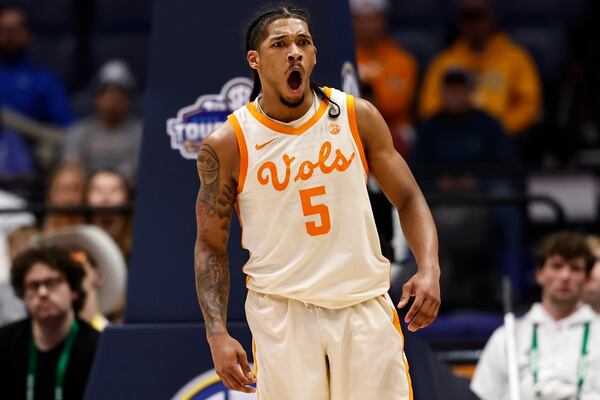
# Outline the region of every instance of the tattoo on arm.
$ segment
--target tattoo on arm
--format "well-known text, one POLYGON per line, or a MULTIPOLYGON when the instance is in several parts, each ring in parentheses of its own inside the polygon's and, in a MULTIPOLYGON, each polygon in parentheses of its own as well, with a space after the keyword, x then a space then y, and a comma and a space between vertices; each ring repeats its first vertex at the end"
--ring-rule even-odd
POLYGON ((206 328, 207 336, 211 336, 223 330, 226 326, 227 310, 230 282, 227 255, 197 256, 195 268, 197 294, 204 319, 206 328))
POLYGON ((196 211, 198 227, 198 236, 195 249, 195 270, 197 294, 204 318, 208 337, 226 328, 227 309, 230 281, 227 254, 226 250, 235 195, 234 185, 220 181, 220 165, 218 155, 210 145, 204 143, 198 152, 197 167, 201 183, 196 205, 196 211))

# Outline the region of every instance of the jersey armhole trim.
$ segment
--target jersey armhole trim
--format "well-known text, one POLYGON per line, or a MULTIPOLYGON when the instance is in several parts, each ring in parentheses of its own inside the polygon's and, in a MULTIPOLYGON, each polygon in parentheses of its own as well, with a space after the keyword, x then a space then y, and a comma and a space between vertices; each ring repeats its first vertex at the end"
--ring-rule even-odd
POLYGON ((355 98, 351 95, 347 95, 347 106, 348 118, 351 131, 354 141, 358 149, 361 161, 363 165, 365 172, 365 176, 367 180, 369 175, 369 170, 361 139, 359 134, 356 117, 355 106, 355 98))
POLYGON ((232 126, 237 140, 240 154, 240 169, 238 179, 237 194, 241 193, 243 190, 246 178, 248 167, 248 152, 246 143, 241 127, 237 118, 234 114, 229 114, 228 119, 232 126))

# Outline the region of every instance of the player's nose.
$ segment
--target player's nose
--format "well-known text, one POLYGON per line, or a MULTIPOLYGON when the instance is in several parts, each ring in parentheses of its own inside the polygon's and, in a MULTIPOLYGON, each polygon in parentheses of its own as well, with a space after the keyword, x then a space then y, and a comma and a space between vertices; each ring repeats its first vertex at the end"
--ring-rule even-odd
POLYGON ((302 59, 302 54, 298 46, 294 43, 289 47, 288 57, 288 61, 298 61, 302 59))

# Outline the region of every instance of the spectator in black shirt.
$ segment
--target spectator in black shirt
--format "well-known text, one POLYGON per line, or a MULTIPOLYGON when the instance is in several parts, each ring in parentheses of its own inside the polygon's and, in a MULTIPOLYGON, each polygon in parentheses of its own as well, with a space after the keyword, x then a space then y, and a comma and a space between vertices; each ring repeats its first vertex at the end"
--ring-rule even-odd
POLYGON ((57 399, 70 400, 83 398, 88 377, 92 364, 99 334, 89 325, 76 317, 84 302, 86 294, 82 285, 85 272, 82 266, 74 260, 66 250, 58 247, 42 247, 26 250, 14 260, 11 276, 11 281, 16 294, 24 300, 29 315, 27 319, 15 322, 0 329, 0 399, 57 399))

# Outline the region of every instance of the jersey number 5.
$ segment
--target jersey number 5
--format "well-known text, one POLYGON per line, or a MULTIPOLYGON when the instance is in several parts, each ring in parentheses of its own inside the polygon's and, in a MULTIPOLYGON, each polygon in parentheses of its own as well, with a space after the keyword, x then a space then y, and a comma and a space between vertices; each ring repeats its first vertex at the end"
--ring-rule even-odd
POLYGON ((328 233, 331 227, 330 222, 329 210, 327 206, 323 204, 312 204, 311 198, 316 196, 323 195, 326 193, 324 185, 302 190, 299 191, 304 216, 319 215, 321 220, 320 226, 312 221, 306 222, 306 229, 308 234, 312 236, 316 236, 328 233))

